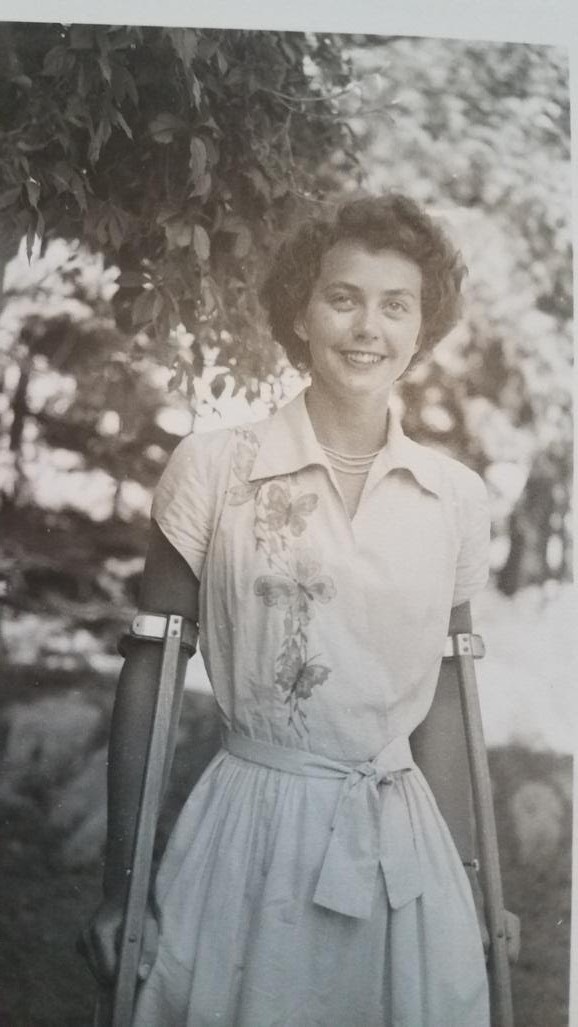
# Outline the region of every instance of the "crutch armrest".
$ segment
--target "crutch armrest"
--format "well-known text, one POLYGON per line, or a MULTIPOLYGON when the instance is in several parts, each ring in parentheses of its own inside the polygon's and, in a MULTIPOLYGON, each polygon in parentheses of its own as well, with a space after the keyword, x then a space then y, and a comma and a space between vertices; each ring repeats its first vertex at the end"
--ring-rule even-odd
POLYGON ((198 634, 196 625, 190 620, 179 615, 169 614, 170 615, 156 614, 140 611, 135 615, 128 631, 121 636, 118 643, 118 649, 121 655, 126 656, 131 642, 148 641, 163 643, 166 637, 174 637, 180 634, 180 647, 188 653, 189 658, 195 653, 198 634))
POLYGON ((456 633, 447 636, 445 643, 443 655, 444 658, 450 658, 456 656, 471 656, 476 659, 482 658, 485 654, 485 648, 483 640, 481 636, 477 634, 467 633, 456 633))

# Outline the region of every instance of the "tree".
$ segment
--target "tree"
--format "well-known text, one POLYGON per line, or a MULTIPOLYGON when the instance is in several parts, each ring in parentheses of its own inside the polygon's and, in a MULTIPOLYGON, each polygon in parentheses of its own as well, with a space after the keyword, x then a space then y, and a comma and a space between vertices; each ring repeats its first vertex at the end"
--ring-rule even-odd
POLYGON ((320 193, 316 177, 321 160, 338 147, 355 159, 336 100, 350 82, 340 39, 281 33, 72 25, 12 25, 3 25, 0 46, 5 56, 0 98, 6 124, 0 149, 0 207, 19 233, 27 233, 29 254, 36 238, 53 234, 81 240, 116 261, 122 271, 115 309, 120 329, 129 335, 143 328, 160 347, 180 323, 194 336, 189 354, 174 354, 175 385, 190 382, 203 366, 203 348, 223 350, 222 364, 233 366, 236 383, 255 393, 259 378, 276 365, 277 355, 260 328, 254 287, 258 270, 256 254, 265 251, 295 205, 320 193))
POLYGON ((352 52, 355 69, 366 74, 370 97, 388 116, 354 120, 368 186, 373 189, 394 188, 405 189, 445 219, 463 251, 470 269, 465 328, 443 343, 435 360, 407 381, 404 391, 408 426, 416 436, 447 447, 485 474, 496 495, 497 532, 510 546, 497 577, 500 587, 510 595, 523 585, 570 575, 569 514, 572 453, 571 385, 572 337, 572 267, 570 214, 571 178, 567 55, 562 50, 536 46, 402 38, 379 40, 372 38, 352 52), (520 487, 520 474, 526 478, 527 488, 520 487))
POLYGON ((356 157, 338 103, 352 83, 340 38, 281 33, 63 25, 0 25, 0 105, 5 125, 0 141, 0 213, 7 238, 25 236, 31 272, 18 271, 7 284, 5 315, 21 311, 0 355, 11 410, 1 412, 14 460, 4 479, 4 538, 11 541, 3 560, 12 579, 11 603, 43 610, 65 608, 72 621, 94 625, 110 616, 110 598, 122 593, 109 562, 143 552, 144 516, 129 525, 123 507, 128 488, 150 489, 177 437, 159 423, 158 414, 166 400, 167 377, 159 368, 171 368, 170 389, 182 391, 194 412, 200 380, 215 399, 229 383, 253 399, 281 359, 260 321, 256 289, 263 258, 294 209, 317 201, 338 179, 331 158, 339 150, 341 166, 354 168, 356 157), (33 445, 36 453, 68 453, 67 466, 104 475, 102 493, 113 491, 110 513, 104 523, 69 509, 53 513, 39 509, 28 487, 23 456, 33 445), (39 381, 50 378, 52 393, 32 403, 39 381), (66 302, 90 308, 85 318, 66 308, 66 302))

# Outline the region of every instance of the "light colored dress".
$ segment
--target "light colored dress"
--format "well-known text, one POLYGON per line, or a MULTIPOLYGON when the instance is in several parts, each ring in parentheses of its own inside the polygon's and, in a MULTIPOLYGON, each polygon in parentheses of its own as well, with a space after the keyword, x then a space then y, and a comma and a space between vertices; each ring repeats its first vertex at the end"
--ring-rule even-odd
POLYGON ((486 581, 489 527, 486 491, 479 477, 459 463, 409 440, 391 413, 387 444, 374 461, 353 519, 348 516, 333 473, 314 435, 302 393, 265 422, 185 438, 174 453, 155 493, 152 516, 200 581, 200 644, 222 719, 224 745, 190 796, 167 847, 156 884, 162 929, 157 960, 138 998, 134 1027, 487 1027, 489 1020, 484 957, 470 888, 454 844, 423 776, 412 760, 407 738, 427 714, 435 691, 451 607, 470 598, 486 581))

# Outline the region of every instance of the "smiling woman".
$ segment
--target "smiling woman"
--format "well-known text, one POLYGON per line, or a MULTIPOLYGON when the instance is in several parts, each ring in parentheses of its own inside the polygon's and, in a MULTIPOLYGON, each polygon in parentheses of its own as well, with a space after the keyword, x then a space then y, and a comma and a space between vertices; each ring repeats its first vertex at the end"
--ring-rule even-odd
MULTIPOLYGON (((486 581, 489 527, 485 486, 470 469, 407 439, 389 401, 395 382, 456 322, 463 266, 445 236, 413 202, 399 195, 349 201, 329 217, 309 221, 283 244, 262 291, 274 333, 296 364, 310 368, 311 387, 264 422, 184 438, 174 453, 154 496, 152 536, 140 600, 145 611, 177 613, 199 622, 200 644, 222 720, 223 747, 189 798, 165 851, 145 937, 156 938, 156 913, 160 912, 160 937, 142 953, 148 975, 137 999, 133 1027, 256 1027, 394 1027, 488 1027, 488 1001, 483 948, 473 895, 464 868, 476 860, 457 704, 430 720, 446 691, 440 669, 452 606, 463 606, 486 581), (429 784, 409 745, 419 725, 423 769, 433 767, 429 784)), ((143 642, 129 651, 119 686, 111 743, 109 832, 104 903, 94 920, 88 944, 97 973, 111 974, 125 878, 130 870, 130 845, 158 658, 143 642)))
POLYGON ((365 402, 386 411, 391 387, 406 369, 418 347, 421 322, 421 271, 416 263, 393 250, 368 251, 354 241, 338 242, 323 258, 319 275, 304 313, 296 319, 295 332, 309 347, 312 388, 310 396, 325 390, 340 400, 347 400, 353 392, 363 391, 365 402))

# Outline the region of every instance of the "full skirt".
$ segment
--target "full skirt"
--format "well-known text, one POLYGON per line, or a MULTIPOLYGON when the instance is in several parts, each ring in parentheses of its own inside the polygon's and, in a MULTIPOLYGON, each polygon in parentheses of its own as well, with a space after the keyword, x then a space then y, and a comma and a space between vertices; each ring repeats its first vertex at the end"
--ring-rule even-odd
POLYGON ((406 776, 405 789, 424 886, 422 895, 397 909, 391 908, 380 870, 370 919, 356 919, 314 904, 313 895, 327 846, 341 781, 299 776, 250 763, 221 750, 209 766, 185 805, 168 845, 157 877, 157 900, 162 918, 157 959, 139 994, 132 1027, 420 1027, 489 1027, 488 998, 484 956, 471 890, 448 829, 422 774, 417 768, 406 776))

